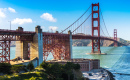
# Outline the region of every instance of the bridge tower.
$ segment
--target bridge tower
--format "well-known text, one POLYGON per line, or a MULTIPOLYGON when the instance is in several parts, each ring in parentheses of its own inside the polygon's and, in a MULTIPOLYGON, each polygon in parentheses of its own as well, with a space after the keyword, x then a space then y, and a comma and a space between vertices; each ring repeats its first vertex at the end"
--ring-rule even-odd
MULTIPOLYGON (((114 29, 114 40, 118 41, 117 40, 117 29, 114 29)), ((117 42, 114 41, 114 46, 117 47, 117 42)))
POLYGON ((97 32, 98 32, 98 36, 97 34, 98 38, 99 39, 92 39, 92 52, 90 53, 95 54, 93 53, 97 54, 101 54, 100 47, 100 22, 99 9, 99 3, 95 4, 92 4, 92 35, 94 38, 94 33, 97 32))

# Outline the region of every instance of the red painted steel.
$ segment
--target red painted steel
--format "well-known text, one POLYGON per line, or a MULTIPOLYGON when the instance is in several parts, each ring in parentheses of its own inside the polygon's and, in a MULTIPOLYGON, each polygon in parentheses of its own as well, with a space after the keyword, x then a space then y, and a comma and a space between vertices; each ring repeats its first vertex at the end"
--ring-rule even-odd
POLYGON ((92 53, 101 53, 100 48, 100 22, 99 9, 99 3, 97 4, 92 4, 92 37, 94 37, 94 32, 97 31, 98 33, 98 39, 92 39, 92 53), (97 23, 98 24, 95 23, 96 21, 97 23))
POLYGON ((11 30, 6 30, 0 29, 0 49, 1 47, 0 52, 0 63, 4 62, 9 63, 10 63, 10 42, 13 41, 33 41, 33 35, 36 33, 34 32, 23 31, 11 30))
POLYGON ((117 29, 114 29, 114 38, 115 42, 114 40, 114 46, 117 47, 117 29))
MULTIPOLYGON (((53 33, 51 33, 43 32, 43 59, 46 60, 47 60, 48 55, 49 55, 51 52, 55 60, 56 59, 70 59, 70 54, 69 56, 70 49, 69 51, 70 47, 69 34, 53 33)), ((0 42, 1 40, 0 45, 1 49, 0 50, 1 50, 0 57, 0 62, 8 62, 9 64, 10 60, 10 41, 32 41, 33 39, 33 34, 34 36, 35 32, 30 32, 22 31, 21 33, 17 31, 10 31, 9 29, 9 33, 7 30, 2 30, 4 31, 1 30, 0 35, 0 42), (4 32, 7 31, 6 33, 1 33, 2 32, 4 32)), ((87 39, 98 40, 99 38, 104 40, 108 40, 117 42, 117 40, 109 38, 109 37, 96 36, 86 35, 72 35, 72 39, 87 39)), ((29 52, 29 47, 28 50, 29 52)))
POLYGON ((51 52, 54 58, 55 59, 60 59, 58 60, 63 59, 70 59, 69 50, 70 52, 69 48, 70 50, 69 46, 70 47, 69 39, 69 35, 67 34, 52 33, 43 33, 43 59, 46 60, 47 60, 48 55, 49 55, 51 52))
POLYGON ((10 63, 10 41, 4 41, 0 42, 0 62, 6 63, 10 63))

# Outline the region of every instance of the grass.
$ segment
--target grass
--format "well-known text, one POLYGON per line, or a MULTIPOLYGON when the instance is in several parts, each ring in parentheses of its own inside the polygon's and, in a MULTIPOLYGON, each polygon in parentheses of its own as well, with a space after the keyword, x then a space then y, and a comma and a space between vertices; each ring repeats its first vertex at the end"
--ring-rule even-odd
POLYGON ((11 75, 8 75, 0 76, 0 80, 47 80, 47 74, 42 71, 44 70, 40 69, 35 69, 34 71, 30 72, 28 72, 20 74, 16 73, 11 75))

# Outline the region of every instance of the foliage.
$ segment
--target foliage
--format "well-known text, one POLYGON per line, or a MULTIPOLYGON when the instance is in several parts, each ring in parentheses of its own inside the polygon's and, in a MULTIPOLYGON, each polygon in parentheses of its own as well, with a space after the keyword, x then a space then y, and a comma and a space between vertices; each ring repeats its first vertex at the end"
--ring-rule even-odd
MULTIPOLYGON (((39 70, 35 70, 39 72, 33 72, 18 74, 19 73, 14 73, 18 75, 11 74, 13 75, 8 76, 10 75, 8 75, 0 76, 0 80, 74 80, 74 74, 73 70, 76 69, 76 70, 79 69, 78 66, 79 68, 78 64, 73 64, 75 63, 68 62, 65 64, 64 65, 56 63, 50 64, 52 63, 47 63, 43 62, 40 66, 43 67, 38 69, 39 70), (44 67, 45 69, 45 70, 43 69, 44 67)), ((12 70, 14 72, 19 72, 24 70, 25 68, 26 70, 26 66, 22 65, 12 65, 11 71, 12 70)))
POLYGON ((62 65, 63 64, 53 63, 54 64, 50 63, 42 62, 44 63, 41 63, 40 67, 44 68, 45 69, 45 73, 49 74, 48 75, 48 80, 73 80, 74 77, 73 70, 79 70, 80 69, 80 65, 79 64, 75 64, 71 62, 67 62, 66 64, 62 65))
POLYGON ((47 77, 47 75, 45 73, 41 72, 37 72, 33 73, 25 73, 17 75, 9 76, 9 75, 5 77, 6 76, 0 76, 0 80, 48 80, 47 77))
POLYGON ((12 72, 19 73, 21 71, 26 71, 26 66, 24 65, 12 65, 11 70, 12 72))
POLYGON ((0 73, 8 74, 11 73, 11 65, 8 63, 0 63, 0 73))
POLYGON ((56 80, 63 80, 63 78, 56 78, 56 80))
POLYGON ((71 62, 67 62, 64 66, 65 74, 69 75, 68 76, 68 80, 70 80, 73 75, 72 69, 73 71, 75 64, 71 62))
POLYGON ((79 70, 80 69, 80 65, 79 64, 75 64, 74 67, 75 70, 79 70))
POLYGON ((34 66, 32 62, 29 62, 28 66, 27 64, 27 69, 30 71, 34 69, 34 66))
POLYGON ((51 77, 51 78, 55 79, 61 77, 62 73, 62 67, 61 66, 63 65, 56 63, 52 64, 49 64, 47 70, 46 68, 46 73, 50 75, 51 77))
POLYGON ((43 62, 40 64, 40 68, 41 67, 45 69, 47 68, 48 64, 49 63, 43 62))
POLYGON ((33 77, 33 76, 28 80, 43 80, 43 78, 41 77, 33 77))

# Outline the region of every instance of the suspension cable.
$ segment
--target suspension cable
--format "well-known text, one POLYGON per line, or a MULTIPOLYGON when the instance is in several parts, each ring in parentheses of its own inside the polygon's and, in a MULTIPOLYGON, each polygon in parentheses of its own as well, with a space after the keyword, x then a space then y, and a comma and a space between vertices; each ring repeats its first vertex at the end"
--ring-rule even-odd
POLYGON ((100 24, 101 31, 103 32, 104 36, 106 36, 101 26, 100 24))
POLYGON ((91 5, 89 7, 79 18, 68 27, 64 30, 60 33, 62 33, 72 26, 74 24, 81 18, 85 15, 86 12, 90 9, 91 5))
POLYGON ((100 8, 100 10, 103 21, 105 28, 109 37, 110 37, 110 36, 107 29, 104 19, 102 13, 100 8))
POLYGON ((86 20, 90 17, 92 13, 84 20, 84 22, 77 27, 72 33, 78 29, 86 20))

